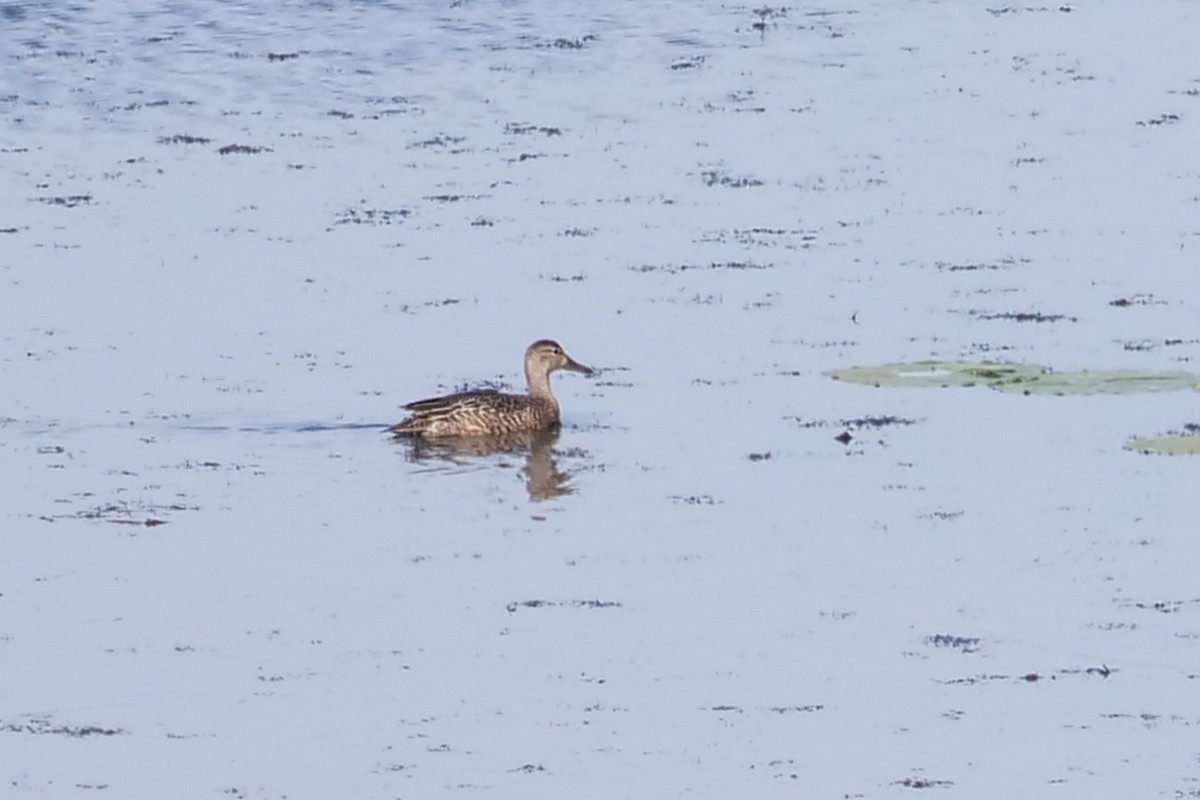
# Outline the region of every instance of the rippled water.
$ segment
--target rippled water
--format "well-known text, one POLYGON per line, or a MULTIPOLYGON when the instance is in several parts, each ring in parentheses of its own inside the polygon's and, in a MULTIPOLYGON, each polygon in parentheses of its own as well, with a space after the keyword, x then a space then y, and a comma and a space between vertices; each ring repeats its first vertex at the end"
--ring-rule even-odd
POLYGON ((760 7, 717 4, 468 2, 430 3, 0 4, 0 536, 0 787, 16 797, 404 797, 456 792, 497 796, 875 796, 928 787, 965 796, 1189 795, 1197 784, 1191 697, 1200 612, 1194 589, 1193 459, 1144 458, 1121 449, 1130 436, 1174 430, 1195 419, 1195 394, 1045 397, 846 386, 826 379, 826 370, 917 359, 1005 359, 1061 369, 1196 370, 1195 135, 1194 3, 992 8, 946 3, 760 7), (381 434, 405 402, 470 385, 520 387, 520 353, 537 338, 554 337, 599 376, 555 375, 566 426, 555 436, 489 446, 391 442, 381 434))

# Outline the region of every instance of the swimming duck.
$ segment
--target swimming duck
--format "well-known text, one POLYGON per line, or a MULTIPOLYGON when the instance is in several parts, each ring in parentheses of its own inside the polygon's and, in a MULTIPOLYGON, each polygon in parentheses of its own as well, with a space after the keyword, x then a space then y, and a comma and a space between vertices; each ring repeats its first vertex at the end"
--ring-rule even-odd
POLYGON ((397 437, 491 436, 556 428, 560 421, 560 408, 551 388, 550 374, 561 369, 591 375, 595 371, 573 360, 556 341, 543 339, 532 343, 525 352, 524 367, 528 390, 527 394, 513 394, 490 390, 475 390, 413 402, 404 406, 411 416, 386 430, 397 437))

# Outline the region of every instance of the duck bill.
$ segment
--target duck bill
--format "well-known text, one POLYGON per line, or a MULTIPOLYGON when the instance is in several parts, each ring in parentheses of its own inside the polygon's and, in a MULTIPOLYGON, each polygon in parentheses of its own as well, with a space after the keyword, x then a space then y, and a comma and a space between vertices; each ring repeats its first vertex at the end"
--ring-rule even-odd
POLYGON ((567 362, 562 368, 567 370, 572 371, 586 375, 591 375, 595 374, 595 370, 579 363, 564 354, 567 362))

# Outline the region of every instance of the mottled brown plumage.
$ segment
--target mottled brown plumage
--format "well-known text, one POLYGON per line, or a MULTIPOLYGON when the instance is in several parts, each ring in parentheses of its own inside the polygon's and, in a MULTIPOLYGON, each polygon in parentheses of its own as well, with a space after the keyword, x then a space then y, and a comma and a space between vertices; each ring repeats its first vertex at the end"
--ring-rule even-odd
POLYGON ((559 405, 552 392, 549 376, 552 372, 563 369, 592 375, 593 370, 576 362, 553 340, 540 340, 530 345, 525 354, 524 366, 529 394, 518 395, 489 390, 469 391, 410 403, 403 407, 412 415, 387 431, 396 436, 446 437, 451 436, 486 436, 552 429, 559 424, 559 405))

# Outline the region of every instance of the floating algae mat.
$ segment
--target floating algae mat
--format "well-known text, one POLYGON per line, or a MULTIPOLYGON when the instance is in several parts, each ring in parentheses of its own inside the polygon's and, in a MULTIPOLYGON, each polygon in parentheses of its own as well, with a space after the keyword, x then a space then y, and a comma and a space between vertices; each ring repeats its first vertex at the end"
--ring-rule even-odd
POLYGON ((1191 389, 1200 392, 1200 376, 1182 372, 1157 373, 1121 370, 1056 372, 1044 366, 996 362, 970 362, 919 361, 866 367, 854 367, 825 373, 832 379, 868 385, 912 388, 965 386, 984 386, 1001 391, 1029 394, 1072 395, 1111 394, 1172 391, 1191 389))
POLYGON ((1185 434, 1169 435, 1158 437, 1146 437, 1134 439, 1125 445, 1126 449, 1131 451, 1150 454, 1175 455, 1200 455, 1200 434, 1185 434))

